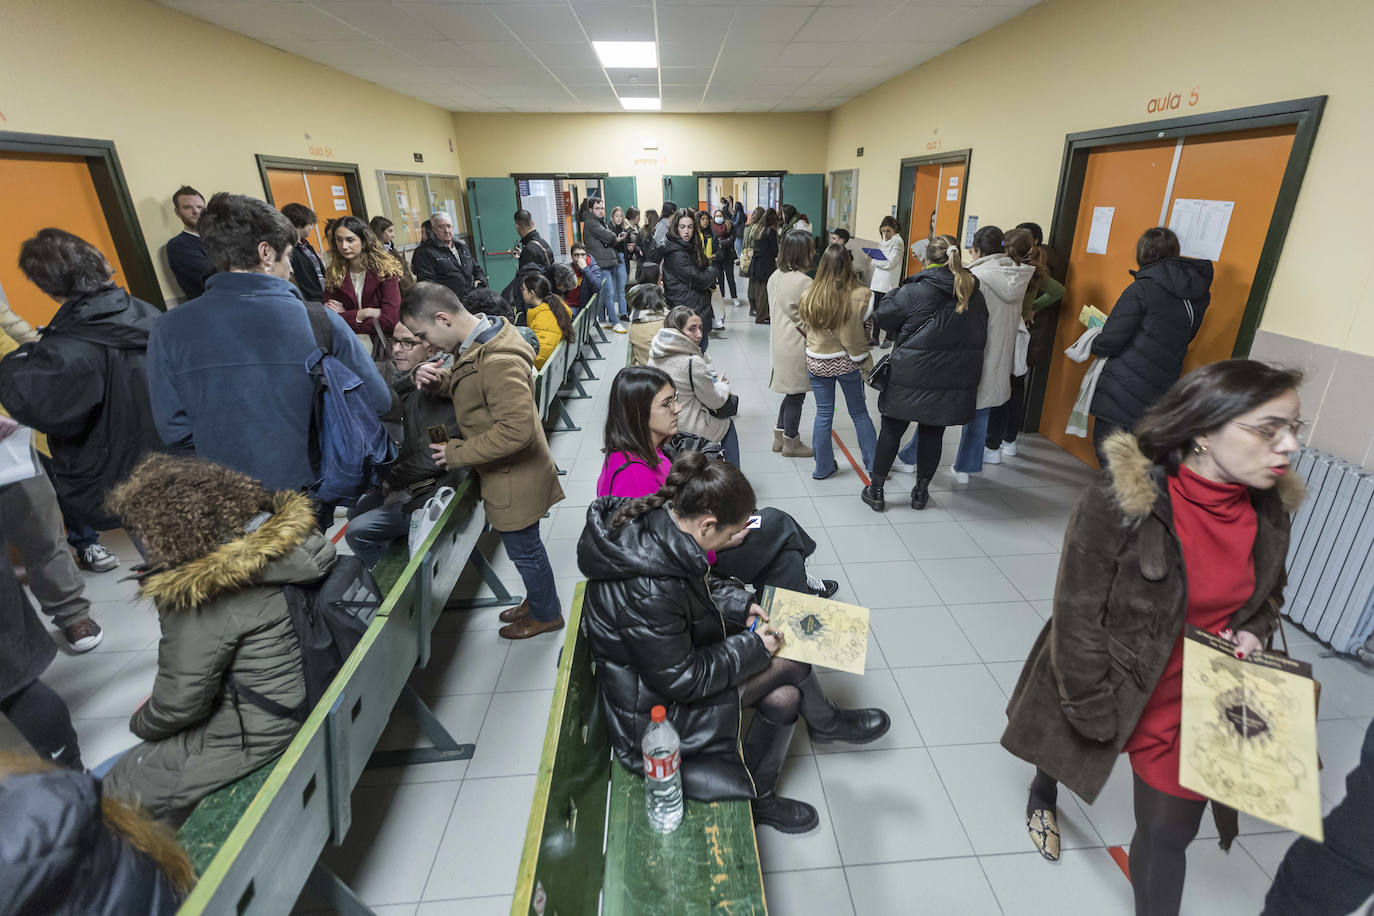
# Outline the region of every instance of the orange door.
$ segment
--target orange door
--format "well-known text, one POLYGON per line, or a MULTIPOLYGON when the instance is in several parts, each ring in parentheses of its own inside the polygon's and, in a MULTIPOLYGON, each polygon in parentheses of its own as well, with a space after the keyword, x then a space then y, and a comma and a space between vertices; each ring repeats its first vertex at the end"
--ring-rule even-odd
POLYGON ((937 211, 935 233, 941 235, 950 235, 956 238, 960 237, 959 215, 961 210, 961 202, 965 193, 964 180, 966 168, 966 162, 942 163, 936 202, 937 211))
POLYGON ((930 227, 937 214, 941 165, 932 163, 918 166, 912 194, 911 225, 906 228, 907 256, 905 277, 922 270, 925 265, 911 252, 910 245, 921 238, 926 238, 930 227))
POLYGON ((1107 313, 1131 279, 1129 271, 1135 267, 1135 244, 1144 229, 1170 222, 1175 202, 1181 198, 1235 202, 1215 272, 1208 312, 1185 360, 1184 371, 1232 356, 1296 131, 1292 125, 1187 138, 1180 147, 1175 139, 1094 150, 1090 155, 1070 254, 1065 296, 1056 337, 1059 352, 1051 366, 1041 422, 1041 432, 1086 462, 1096 464, 1090 441, 1068 436, 1063 432, 1088 364, 1074 364, 1061 354, 1084 331, 1077 319, 1082 304, 1093 304, 1107 313), (1095 206, 1116 206, 1106 255, 1087 254, 1085 250, 1095 206), (1178 163, 1168 200, 1164 198, 1177 147, 1178 163))
POLYGON ((4 219, 0 219, 0 283, 11 308, 33 326, 40 326, 51 320, 59 305, 27 280, 19 270, 17 263, 20 245, 40 229, 48 227, 59 228, 78 236, 98 248, 115 270, 114 282, 127 287, 122 268, 86 162, 82 157, 19 153, 0 153, 0 200, 4 200, 4 219))
POLYGON ((298 203, 309 207, 316 215, 318 221, 310 240, 318 253, 328 250, 327 240, 323 236, 322 226, 329 221, 343 216, 356 214, 353 204, 348 195, 345 177, 342 173, 316 172, 268 168, 267 173, 274 206, 279 209, 290 203, 298 203), (336 202, 340 202, 344 205, 340 208, 336 202))

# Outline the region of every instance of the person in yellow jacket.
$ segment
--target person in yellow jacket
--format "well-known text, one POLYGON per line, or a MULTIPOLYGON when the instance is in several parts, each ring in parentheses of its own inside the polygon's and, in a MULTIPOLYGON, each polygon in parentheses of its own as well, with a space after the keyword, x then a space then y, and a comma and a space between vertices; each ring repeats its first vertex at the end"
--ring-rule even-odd
POLYGON ((561 296, 554 292, 551 283, 542 274, 532 274, 525 277, 521 285, 522 296, 527 307, 526 324, 538 337, 539 345, 535 358, 535 368, 540 369, 555 351, 561 341, 573 338, 572 317, 571 309, 561 296))

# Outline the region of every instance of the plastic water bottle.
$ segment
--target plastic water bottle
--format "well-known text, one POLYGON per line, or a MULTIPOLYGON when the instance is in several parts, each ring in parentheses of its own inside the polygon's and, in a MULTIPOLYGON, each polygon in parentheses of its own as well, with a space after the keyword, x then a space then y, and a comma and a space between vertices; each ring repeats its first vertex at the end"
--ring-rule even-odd
POLYGON ((666 720, 666 707, 659 705, 651 709, 651 724, 644 736, 642 745, 646 791, 646 806, 649 823, 655 831, 664 834, 672 833, 680 825, 683 815, 683 796, 680 772, 680 740, 673 726, 666 720))

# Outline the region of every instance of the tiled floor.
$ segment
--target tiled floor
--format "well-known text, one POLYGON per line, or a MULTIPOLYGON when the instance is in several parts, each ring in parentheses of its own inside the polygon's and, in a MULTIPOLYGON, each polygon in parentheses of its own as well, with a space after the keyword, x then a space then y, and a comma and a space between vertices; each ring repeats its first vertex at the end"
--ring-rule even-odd
MULTIPOLYGON (((800 838, 762 830, 759 839, 770 909, 780 916, 911 913, 966 914, 1125 914, 1131 911, 1130 887, 1106 847, 1129 843, 1132 831, 1129 769, 1121 764, 1093 806, 1063 795, 1061 814, 1065 851, 1059 864, 1048 864, 1032 851, 1021 821, 1029 768, 999 748, 1005 704, 1029 648, 1050 610, 1060 542, 1074 497, 1093 477, 1088 469, 1036 435, 1021 439, 1021 455, 959 487, 942 468, 929 509, 915 513, 900 498, 912 481, 899 474, 889 484, 892 506, 879 516, 858 501, 859 479, 840 453, 841 474, 814 482, 809 461, 783 459, 769 450, 778 396, 768 392, 768 328, 745 321, 742 309, 729 309, 730 328, 709 350, 740 396, 742 464, 765 502, 792 513, 818 541, 813 571, 841 582, 841 596, 873 608, 868 670, 862 677, 826 672, 822 677, 837 702, 884 707, 894 719, 888 736, 862 749, 831 745, 815 749, 799 727, 780 789, 818 806, 822 825, 800 838)), ((495 611, 449 615, 440 623, 431 664, 413 683, 458 740, 478 743, 472 761, 367 773, 354 796, 354 823, 344 845, 324 857, 377 912, 395 916, 508 913, 563 634, 512 644, 498 638, 495 611)), ((86 761, 98 761, 132 742, 126 716, 151 687, 158 630, 151 608, 133 600, 133 586, 112 573, 86 577, 106 643, 86 657, 59 656, 44 678, 72 705, 86 761)), ((579 577, 574 550, 600 466, 600 437, 609 379, 624 360, 625 337, 613 335, 588 399, 568 406, 582 433, 557 433, 550 441, 568 494, 543 527, 564 603, 579 577)), ((1228 857, 1204 838, 1191 848, 1184 913, 1254 914, 1292 836, 1243 818, 1243 837, 1228 857)), ((1321 646, 1293 632, 1294 655, 1313 661, 1324 687, 1319 735, 1326 766, 1321 782, 1328 807, 1338 801, 1374 708, 1374 673, 1346 661, 1321 658, 1321 646)), ((413 742, 413 729, 398 720, 383 739, 387 747, 413 742)), ((495 544, 494 567, 514 589, 519 579, 495 544)), ((850 419, 841 410, 835 428, 850 449, 856 444, 850 419)), ((18 736, 0 719, 0 747, 19 744, 18 736)), ((134 558, 126 539, 107 539, 127 562, 134 558)), ((957 431, 951 431, 945 454, 952 458, 957 431)), ((810 398, 802 424, 809 439, 810 398)), ((1202 836, 1216 836, 1206 818, 1202 836)))

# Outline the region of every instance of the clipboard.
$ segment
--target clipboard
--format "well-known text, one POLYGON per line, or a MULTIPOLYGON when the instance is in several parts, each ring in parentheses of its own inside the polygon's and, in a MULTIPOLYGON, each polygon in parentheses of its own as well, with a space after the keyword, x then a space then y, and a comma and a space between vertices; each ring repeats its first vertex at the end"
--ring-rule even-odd
POLYGON ((861 250, 871 258, 876 261, 886 261, 888 260, 886 256, 880 249, 864 247, 861 250))

